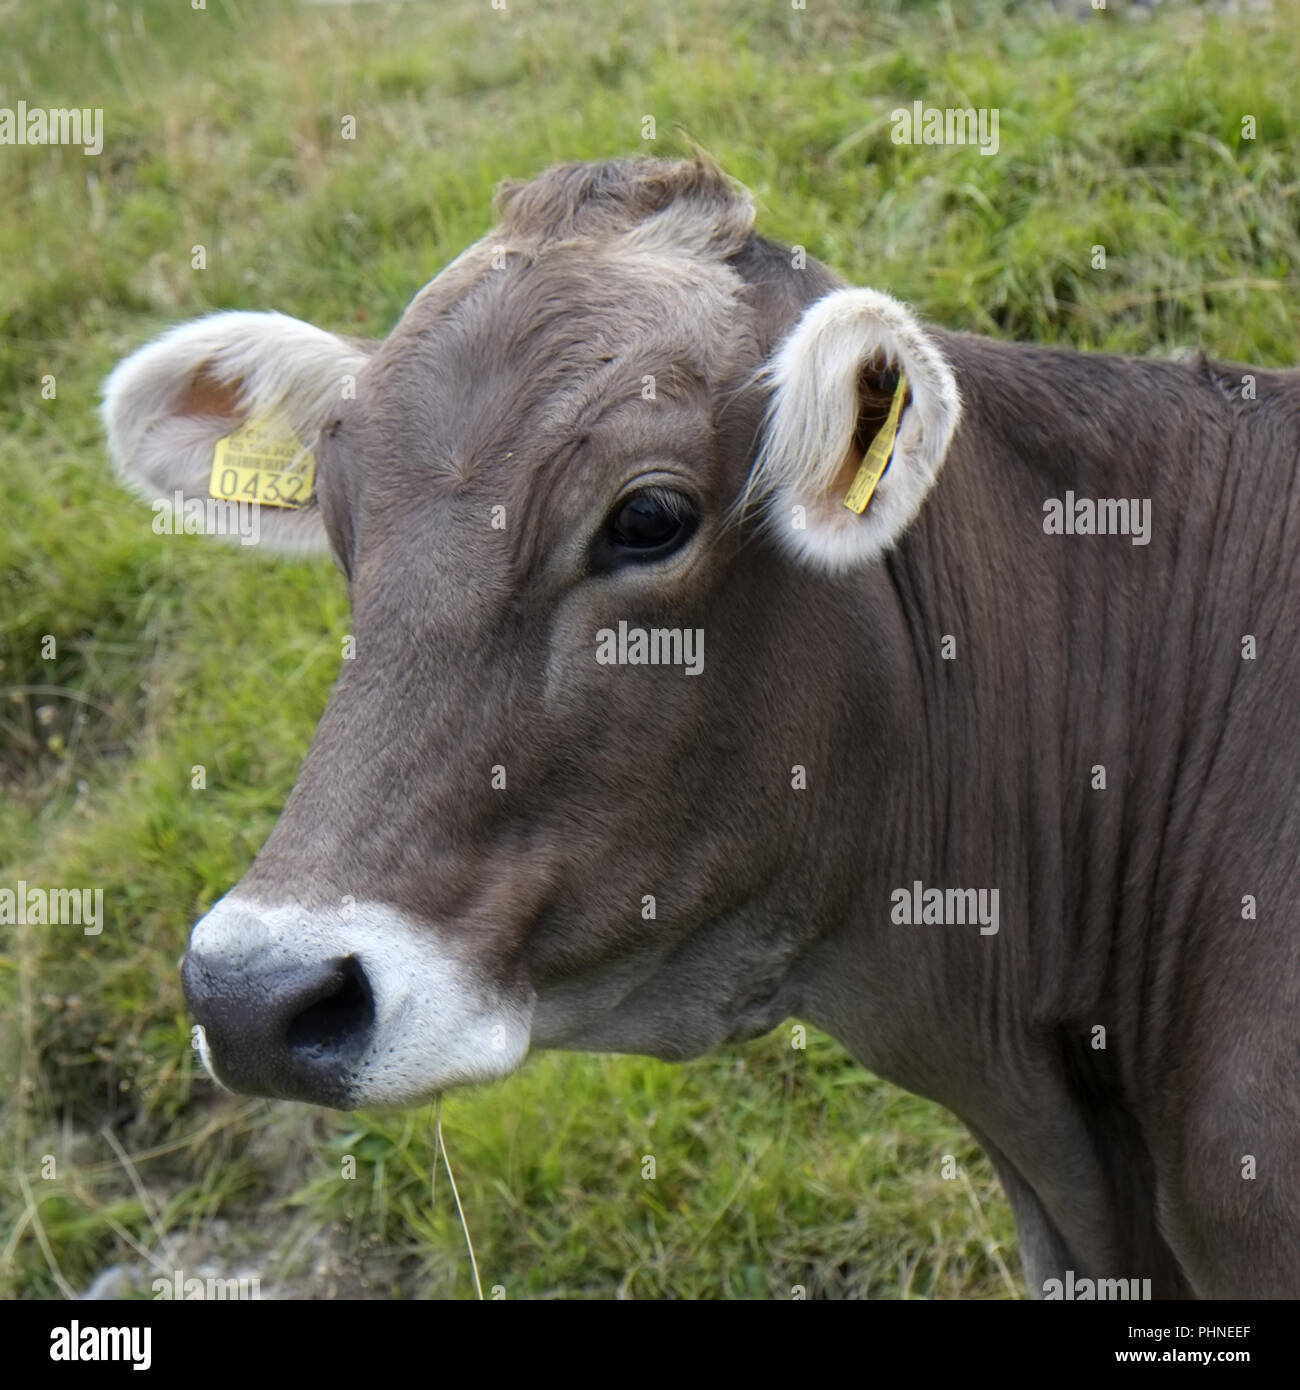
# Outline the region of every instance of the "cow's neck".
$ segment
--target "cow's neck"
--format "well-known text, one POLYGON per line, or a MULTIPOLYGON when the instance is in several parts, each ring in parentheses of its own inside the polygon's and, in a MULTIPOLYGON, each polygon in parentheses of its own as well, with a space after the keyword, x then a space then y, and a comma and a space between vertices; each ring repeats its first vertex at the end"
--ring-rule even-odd
MULTIPOLYGON (((1201 615, 1207 595, 1228 604, 1207 569, 1225 546, 1217 513, 1229 418, 1205 375, 1171 364, 1126 363, 952 338, 951 348, 968 409, 943 477, 911 534, 860 586, 868 617, 857 633, 861 666, 849 695, 857 727, 843 749, 844 776, 861 779, 846 815, 863 830, 841 865, 852 897, 815 959, 817 1014, 870 1065, 908 1086, 952 1103, 1006 1083, 1003 1065, 1040 1065, 1026 1039, 1065 1053, 1094 1045, 1094 1029, 1152 1013, 1149 1047, 1162 1009, 1151 968, 1160 944, 1186 928, 1190 904, 1170 901, 1165 886, 1194 823, 1193 786, 1212 760, 1236 652, 1211 670, 1201 615), (1046 534, 1044 503, 1069 495, 1150 502, 1150 541, 1135 547, 1131 537, 1046 534), (997 892, 997 924, 906 922, 927 889, 997 892), (883 764, 865 745, 875 736, 890 741, 883 764)), ((1252 630, 1246 604, 1241 611, 1222 631, 1252 630)))

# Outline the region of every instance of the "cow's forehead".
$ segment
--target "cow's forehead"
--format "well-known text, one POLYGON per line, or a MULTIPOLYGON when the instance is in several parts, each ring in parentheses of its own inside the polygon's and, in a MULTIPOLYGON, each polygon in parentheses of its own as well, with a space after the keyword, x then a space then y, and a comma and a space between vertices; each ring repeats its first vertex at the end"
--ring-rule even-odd
POLYGON ((753 207, 749 196, 707 160, 680 165, 635 161, 553 169, 530 183, 505 187, 497 199, 497 228, 463 252, 415 296, 401 320, 363 370, 353 403, 343 409, 353 453, 401 484, 392 493, 443 482, 458 490, 511 461, 512 493, 530 473, 557 474, 551 465, 618 415, 625 423, 624 442, 675 452, 707 456, 701 432, 759 366, 759 336, 736 258, 752 241, 753 207))
POLYGON ((478 463, 505 455, 546 456, 627 406, 694 405, 730 392, 757 363, 749 310, 739 295, 741 280, 725 263, 690 256, 688 251, 575 241, 532 251, 505 250, 487 241, 422 290, 367 368, 355 409, 373 446, 419 453, 438 471, 463 480, 478 463))
POLYGON ((671 346, 676 353, 713 358, 742 283, 728 263, 694 254, 688 247, 642 243, 635 232, 612 239, 583 238, 547 245, 515 245, 501 235, 476 244, 418 293, 385 345, 390 351, 403 352, 412 342, 425 341, 468 356, 489 354, 505 360, 539 347, 548 357, 558 348, 566 361, 600 361, 615 353, 671 346))

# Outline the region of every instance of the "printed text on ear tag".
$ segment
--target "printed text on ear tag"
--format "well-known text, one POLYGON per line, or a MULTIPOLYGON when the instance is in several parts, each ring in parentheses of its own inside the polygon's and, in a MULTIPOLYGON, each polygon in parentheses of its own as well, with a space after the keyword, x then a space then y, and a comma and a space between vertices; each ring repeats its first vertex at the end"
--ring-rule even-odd
POLYGON ((289 423, 280 416, 252 417, 231 434, 218 440, 215 447, 209 486, 210 496, 223 500, 262 504, 296 509, 306 505, 313 499, 315 464, 313 451, 301 443, 289 423))
POLYGON ((844 499, 844 505, 859 515, 864 511, 892 456, 896 441, 899 421, 907 391, 906 375, 900 370, 896 387, 886 420, 872 441, 844 499))

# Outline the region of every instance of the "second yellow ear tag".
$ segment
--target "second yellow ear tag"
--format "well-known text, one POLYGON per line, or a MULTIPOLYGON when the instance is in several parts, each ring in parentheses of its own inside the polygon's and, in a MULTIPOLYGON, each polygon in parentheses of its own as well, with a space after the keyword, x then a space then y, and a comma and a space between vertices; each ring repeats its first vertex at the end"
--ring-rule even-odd
POLYGON ((892 456, 895 446, 899 422, 908 388, 905 373, 900 370, 897 384, 886 420, 872 441, 844 499, 844 505, 859 515, 864 511, 892 456))
POLYGON ((209 485, 210 496, 223 500, 264 504, 295 509, 305 506, 313 499, 315 464, 314 452, 302 444, 289 423, 277 414, 251 418, 231 434, 218 440, 215 447, 209 485))

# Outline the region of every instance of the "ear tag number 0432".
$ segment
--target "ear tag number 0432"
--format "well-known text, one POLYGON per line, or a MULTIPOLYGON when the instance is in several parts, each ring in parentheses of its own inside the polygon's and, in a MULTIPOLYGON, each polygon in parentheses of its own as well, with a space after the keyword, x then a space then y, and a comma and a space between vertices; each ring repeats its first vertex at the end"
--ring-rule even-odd
POLYGON ((218 440, 215 447, 209 486, 210 495, 221 500, 262 504, 297 509, 305 506, 313 499, 315 462, 313 452, 301 444, 288 422, 276 415, 250 419, 231 434, 218 440))

